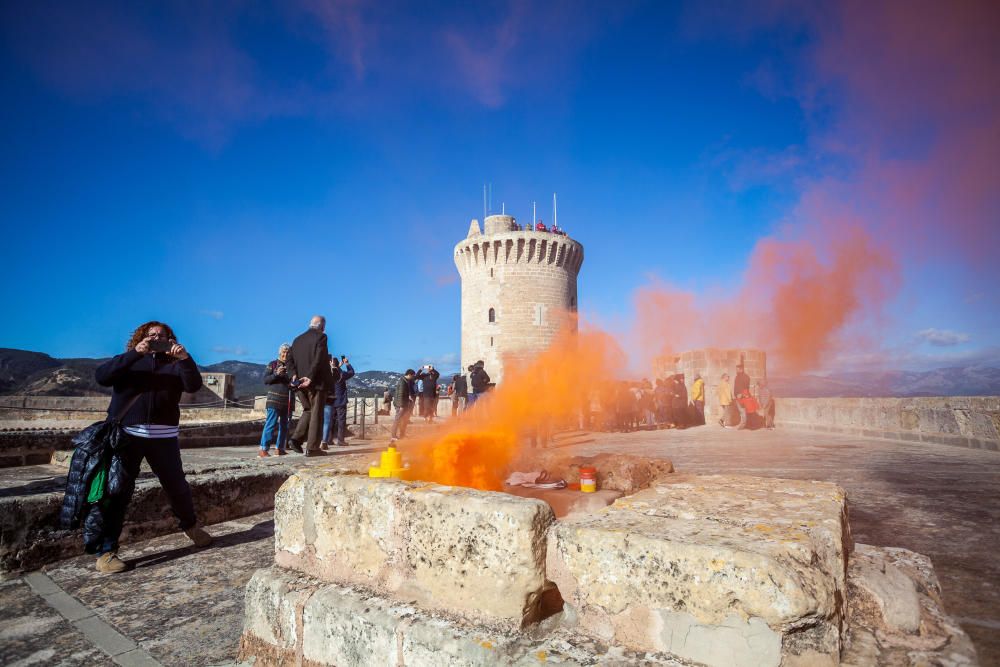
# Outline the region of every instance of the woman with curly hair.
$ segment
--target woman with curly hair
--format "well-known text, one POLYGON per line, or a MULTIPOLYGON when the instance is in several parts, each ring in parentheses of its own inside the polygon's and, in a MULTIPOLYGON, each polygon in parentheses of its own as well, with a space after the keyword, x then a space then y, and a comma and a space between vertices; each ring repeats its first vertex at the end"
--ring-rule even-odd
POLYGON ((108 414, 118 418, 129 441, 122 454, 129 486, 112 500, 105 513, 103 537, 98 543, 97 571, 114 574, 130 569, 132 565, 117 558, 118 542, 141 463, 144 458, 163 487, 180 527, 197 547, 206 547, 212 542, 211 536, 198 526, 191 493, 182 466, 178 440, 179 404, 182 392, 193 393, 202 387, 200 370, 185 348, 178 343, 172 329, 162 322, 150 321, 139 326, 133 333, 124 353, 114 357, 97 368, 95 374, 98 384, 114 387, 108 414))

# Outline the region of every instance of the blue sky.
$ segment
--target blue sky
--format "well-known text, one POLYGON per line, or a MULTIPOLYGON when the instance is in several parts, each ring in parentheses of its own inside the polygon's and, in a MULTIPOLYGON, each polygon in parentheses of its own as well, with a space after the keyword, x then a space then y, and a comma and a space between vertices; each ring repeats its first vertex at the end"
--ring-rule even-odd
MULTIPOLYGON (((427 360, 456 366, 459 346, 459 285, 450 253, 472 219, 482 217, 482 183, 493 182, 494 205, 527 220, 533 199, 548 222, 553 191, 559 193, 559 222, 587 248, 580 282, 581 310, 613 328, 628 328, 631 292, 654 276, 700 297, 740 282, 757 241, 799 223, 804 195, 833 180, 854 195, 871 161, 921 167, 932 162, 929 143, 946 141, 947 113, 859 155, 828 148, 839 140, 864 143, 867 125, 847 111, 866 91, 818 57, 831 38, 822 29, 825 9, 809 16, 775 5, 746 22, 749 5, 707 13, 696 4, 646 3, 436 5, 305 0, 268 6, 237 3, 97 4, 85 11, 72 3, 5 2, 0 37, 3 226, 0 346, 37 350, 61 357, 114 355, 137 323, 153 318, 170 322, 200 364, 230 359, 265 362, 317 312, 327 314, 333 352, 352 355, 360 368, 399 369, 427 360)), ((878 238, 899 251, 901 287, 878 308, 875 353, 893 368, 995 361, 1000 343, 996 268, 961 247, 911 244, 904 230, 878 228, 878 238)), ((995 194, 972 213, 971 229, 994 229, 998 223, 995 194)), ((923 210, 931 230, 949 215, 945 207, 923 210)), ((858 195, 863 207, 893 205, 858 195)), ((977 244, 998 251, 994 233, 977 244)), ((873 315, 866 312, 855 324, 869 327, 873 315)))

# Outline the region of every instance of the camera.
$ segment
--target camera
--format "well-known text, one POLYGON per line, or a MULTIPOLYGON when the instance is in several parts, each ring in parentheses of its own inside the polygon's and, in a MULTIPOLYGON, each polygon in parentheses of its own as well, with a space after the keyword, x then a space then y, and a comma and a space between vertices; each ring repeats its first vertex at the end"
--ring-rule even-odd
POLYGON ((149 341, 148 345, 151 352, 165 353, 170 351, 175 343, 175 341, 163 339, 154 339, 149 341))

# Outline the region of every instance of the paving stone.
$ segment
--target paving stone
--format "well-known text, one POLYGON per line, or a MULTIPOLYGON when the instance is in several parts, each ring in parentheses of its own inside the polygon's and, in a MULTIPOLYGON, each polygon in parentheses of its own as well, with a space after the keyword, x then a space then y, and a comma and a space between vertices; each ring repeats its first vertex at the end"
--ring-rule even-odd
POLYGON ((253 571, 273 561, 273 526, 268 513, 232 522, 210 526, 206 529, 217 538, 208 549, 195 549, 182 533, 133 544, 125 542, 119 554, 136 565, 135 570, 117 575, 101 575, 94 570, 93 557, 83 556, 50 567, 48 575, 65 590, 84 603, 121 632, 137 642, 162 664, 181 667, 230 663, 237 652, 243 621, 244 588, 253 571))
POLYGON ((114 657, 114 662, 122 667, 160 667, 161 663, 156 660, 147 652, 143 649, 139 648, 134 650, 125 652, 114 657))
POLYGON ((91 616, 72 622, 73 626, 83 634, 93 644, 109 655, 114 656, 136 648, 136 643, 116 630, 102 619, 96 616, 91 616))
POLYGON ((92 665, 113 665, 112 659, 90 643, 88 639, 21 580, 0 581, 0 665, 53 665, 65 667, 82 667, 92 665))
POLYGON ((86 607, 73 597, 62 591, 42 596, 46 602, 66 618, 71 621, 76 621, 91 616, 95 613, 86 607))
POLYGON ((32 572, 25 575, 22 579, 38 594, 43 595, 60 592, 61 590, 48 576, 41 572, 32 572))

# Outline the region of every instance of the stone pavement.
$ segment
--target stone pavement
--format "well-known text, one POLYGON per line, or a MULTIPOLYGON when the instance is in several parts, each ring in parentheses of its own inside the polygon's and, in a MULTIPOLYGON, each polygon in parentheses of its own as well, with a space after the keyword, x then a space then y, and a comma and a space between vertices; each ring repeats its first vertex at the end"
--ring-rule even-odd
MULTIPOLYGON (((906 547, 931 557, 943 588, 947 608, 974 640, 983 666, 1000 663, 1000 454, 955 447, 786 431, 739 432, 710 426, 686 430, 593 435, 591 439, 565 448, 568 453, 583 455, 611 452, 670 457, 679 472, 721 472, 837 482, 847 490, 854 539, 870 545, 906 547)), ((57 589, 32 576, 0 582, 0 664, 134 664, 205 665, 230 664, 234 659, 242 626, 243 588, 255 569, 273 563, 273 530, 269 515, 256 515, 210 527, 212 533, 221 536, 212 548, 194 551, 182 535, 160 537, 124 547, 122 556, 140 561, 136 571, 116 576, 99 576, 93 569, 93 557, 83 556, 47 566, 44 573, 57 589)), ((227 452, 198 451, 198 466, 250 465, 251 448, 233 448, 227 452)), ((336 459, 363 465, 374 453, 336 459)))

